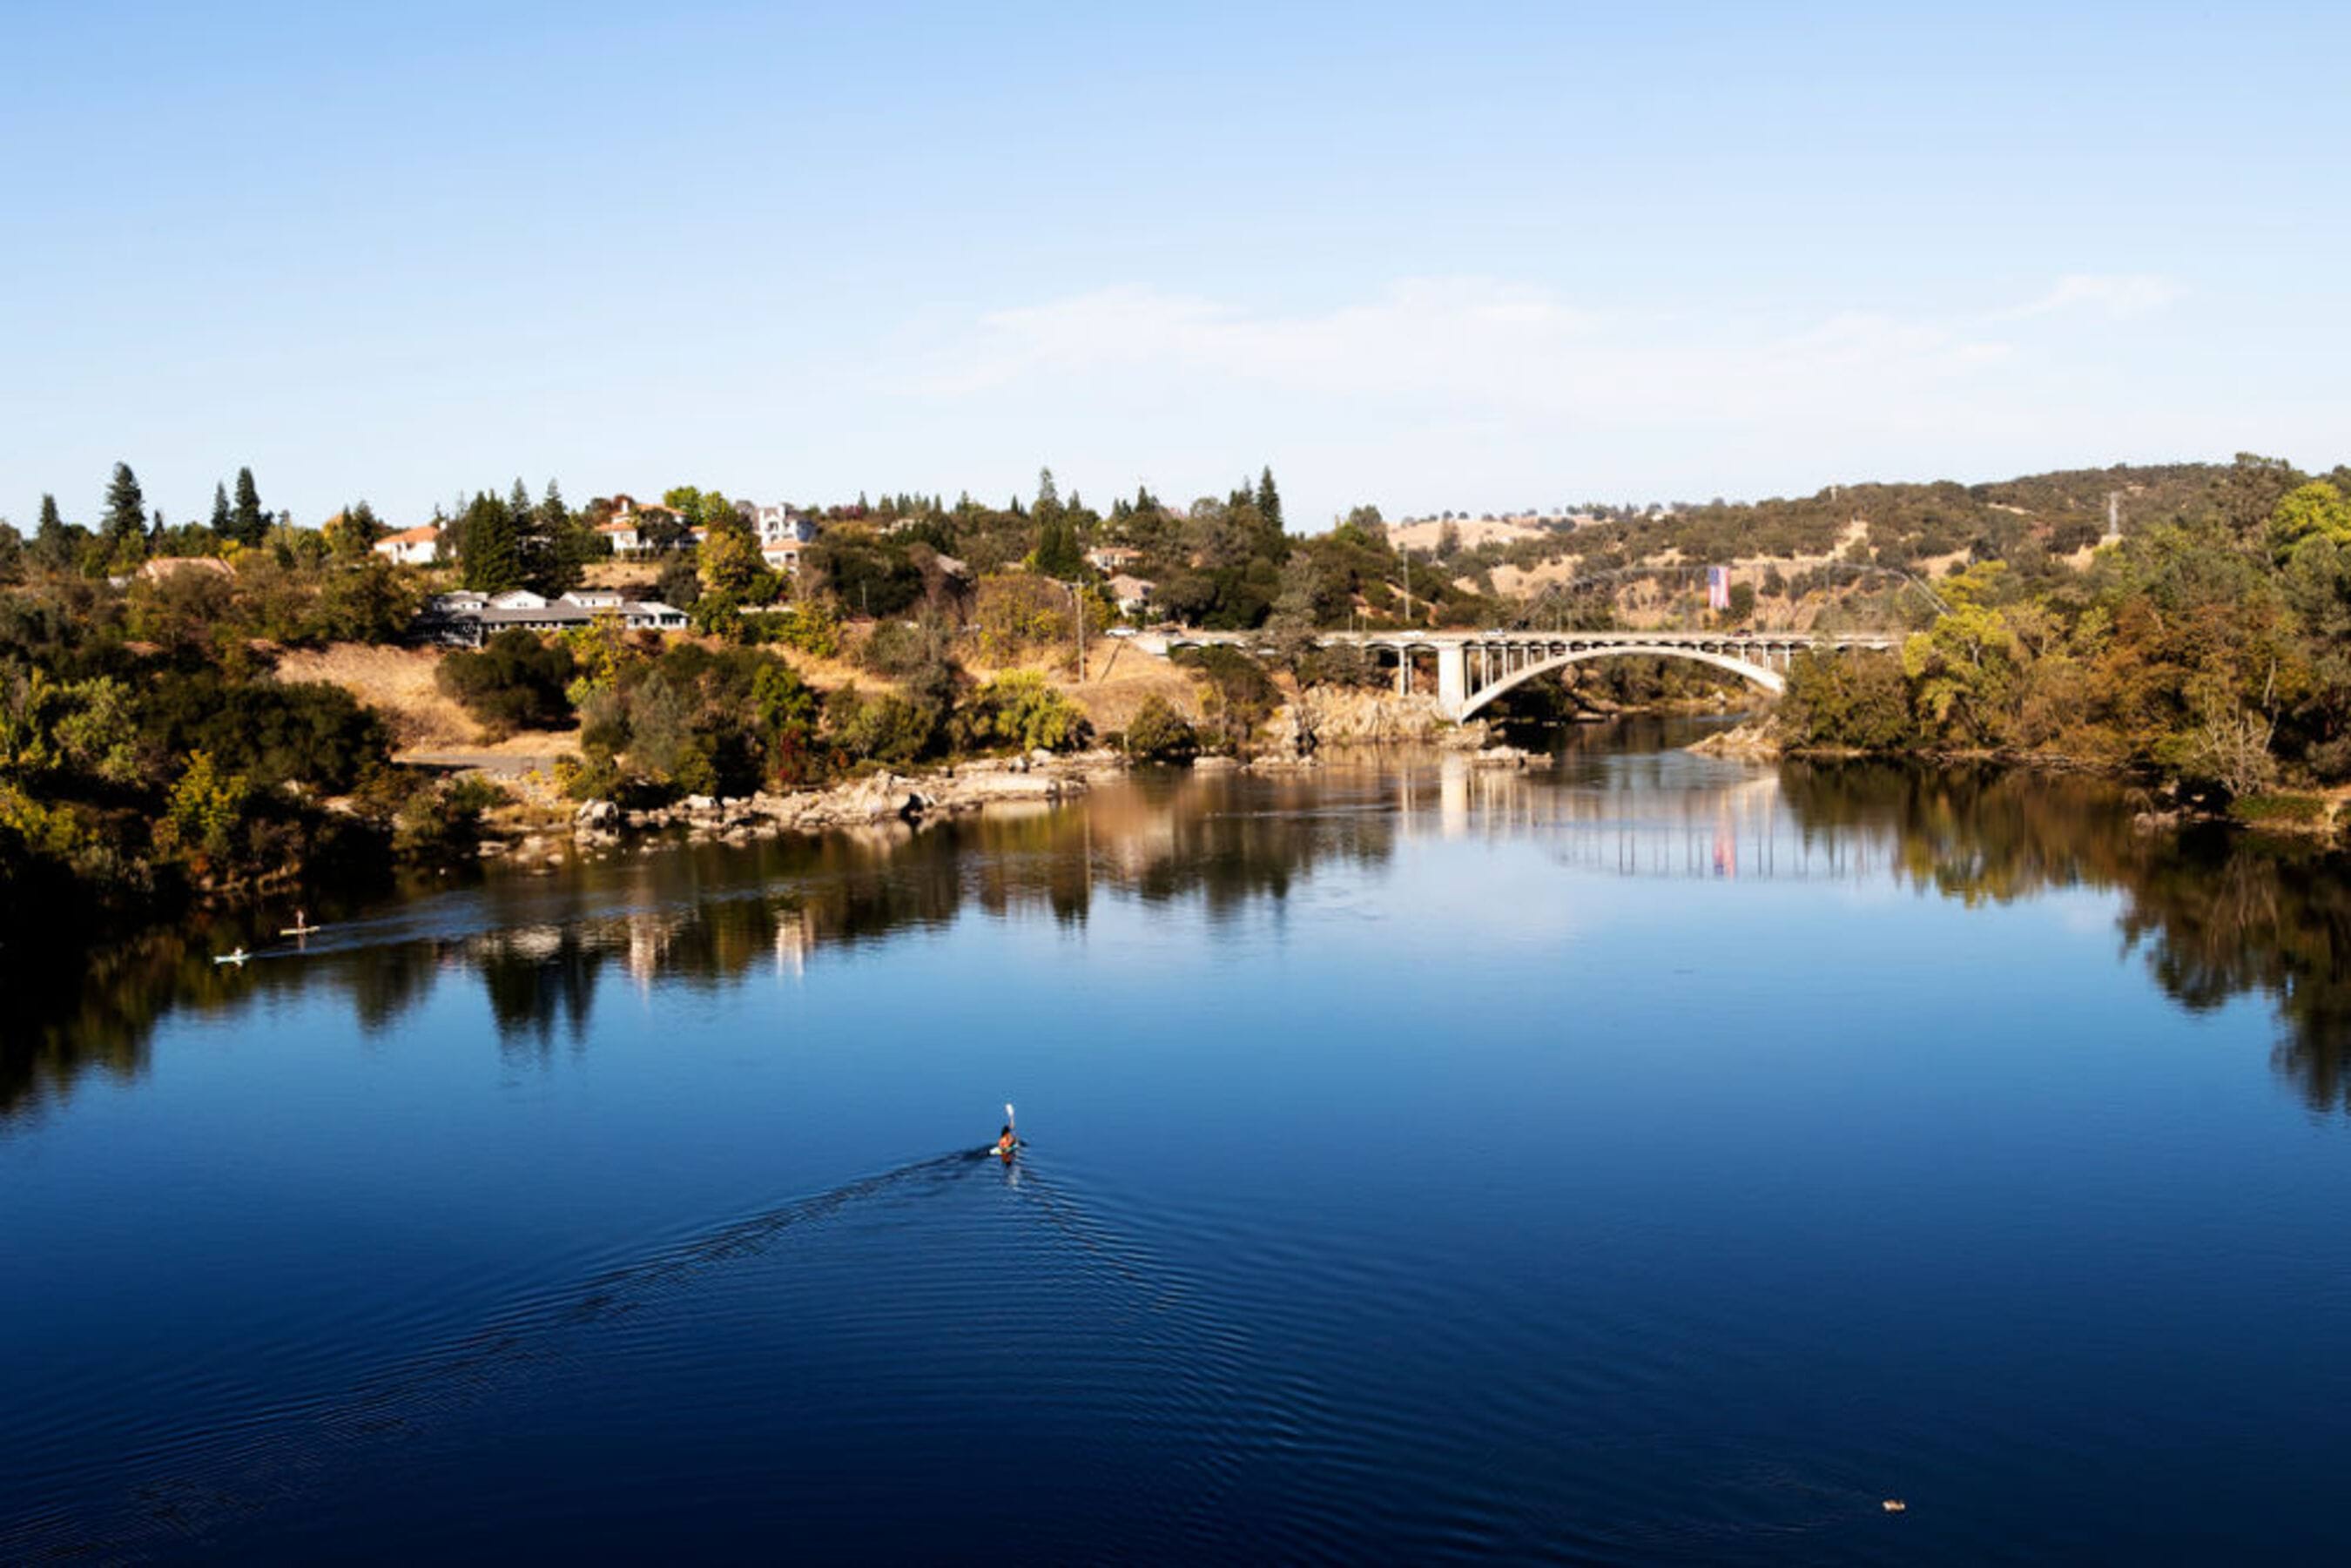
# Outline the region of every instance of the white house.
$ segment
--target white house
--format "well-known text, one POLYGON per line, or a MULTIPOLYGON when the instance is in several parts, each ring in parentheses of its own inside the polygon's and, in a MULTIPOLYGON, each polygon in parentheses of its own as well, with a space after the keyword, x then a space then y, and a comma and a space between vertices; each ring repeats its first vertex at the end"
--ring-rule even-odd
POLYGON ((760 505, 747 507, 761 545, 767 546, 787 542, 804 544, 813 541, 817 531, 814 520, 782 505, 760 505))
POLYGON ((372 548, 375 553, 383 556, 397 565, 431 565, 438 559, 441 548, 441 531, 437 525, 425 525, 392 533, 375 542, 372 548))
POLYGON ((1139 612, 1149 605, 1155 583, 1125 574, 1118 574, 1109 578, 1106 587, 1121 613, 1132 615, 1139 612))

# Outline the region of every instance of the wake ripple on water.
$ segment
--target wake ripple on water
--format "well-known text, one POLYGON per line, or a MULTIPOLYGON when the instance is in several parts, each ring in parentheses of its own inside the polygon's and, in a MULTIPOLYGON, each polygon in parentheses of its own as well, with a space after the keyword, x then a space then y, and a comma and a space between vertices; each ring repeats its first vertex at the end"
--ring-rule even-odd
MULTIPOLYGON (((287 1528, 350 1531, 355 1522, 335 1500, 349 1485, 397 1495, 403 1469, 444 1462, 439 1450, 505 1446, 507 1429, 587 1427, 723 1435, 712 1474, 668 1473, 677 1460, 650 1458, 646 1473, 680 1509, 736 1509, 754 1491, 764 1508, 820 1521, 829 1505, 821 1492, 857 1465, 889 1469, 911 1440, 935 1448, 956 1424, 999 1424, 1053 1448, 1064 1468, 1091 1451, 1098 1462, 1089 1486, 1063 1493, 1054 1531, 1065 1544, 1117 1540, 1165 1548, 1208 1539, 1228 1474, 1211 1435, 1240 1387, 1244 1339, 1209 1315, 1191 1285, 1028 1158, 1008 1168, 984 1155, 956 1154, 916 1163, 727 1224, 584 1281, 529 1295, 465 1334, 365 1379, 339 1397, 225 1412, 207 1430, 127 1445, 128 1490, 88 1511, 59 1507, 0 1525, 0 1560, 137 1560, 262 1541, 287 1528), (799 1475, 785 1477, 770 1457, 787 1454, 799 1475)), ((537 1496, 556 1520, 600 1506, 541 1478, 512 1493, 521 1515, 537 1496)), ((432 1521, 430 1529, 475 1546, 479 1529, 524 1528, 515 1521, 432 1521)), ((870 1488, 836 1493, 852 1512, 870 1512, 879 1500, 870 1488)))

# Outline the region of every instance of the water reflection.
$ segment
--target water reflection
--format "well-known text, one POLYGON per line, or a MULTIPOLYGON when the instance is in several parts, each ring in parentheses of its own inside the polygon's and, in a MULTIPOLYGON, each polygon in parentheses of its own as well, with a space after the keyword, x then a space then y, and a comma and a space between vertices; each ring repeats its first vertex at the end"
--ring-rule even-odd
POLYGON ((172 1010, 225 1016, 320 988, 342 994, 365 1031, 390 1030, 454 977, 480 984, 506 1049, 528 1051, 587 1040, 605 980, 716 989, 765 976, 789 982, 827 949, 945 925, 970 912, 1082 925, 1101 895, 1153 903, 1197 900, 1213 932, 1256 905, 1279 904, 1319 866, 1375 867, 1417 839, 1524 841, 1574 875, 1905 884, 1978 906, 2074 887, 2120 891, 2122 944, 2183 1007, 2204 1009, 2254 990, 2271 998, 2282 1022, 2276 1065, 2314 1106, 2350 1111, 2351 868, 2340 855, 2214 832, 2139 834, 2116 788, 2095 779, 1855 765, 1756 768, 1577 731, 1548 773, 1472 768, 1459 757, 1342 765, 1297 778, 1150 777, 1097 794, 1081 806, 737 847, 685 846, 572 865, 541 875, 497 873, 467 888, 417 889, 377 909, 340 911, 306 950, 218 969, 209 956, 260 932, 202 928, 154 934, 95 956, 84 975, 18 977, 0 1041, 0 1123, 35 1112, 87 1073, 137 1077, 158 1019, 172 1010))

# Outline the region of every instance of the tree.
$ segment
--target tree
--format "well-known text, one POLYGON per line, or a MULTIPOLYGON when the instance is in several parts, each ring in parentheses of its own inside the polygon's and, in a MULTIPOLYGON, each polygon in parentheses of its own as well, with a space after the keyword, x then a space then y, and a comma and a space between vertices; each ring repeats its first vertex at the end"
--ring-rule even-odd
POLYGON ((2300 486, 2279 499, 2268 518, 2268 537, 2273 552, 2280 560, 2285 560, 2303 540, 2314 537, 2325 538, 2338 545, 2351 544, 2351 501, 2332 483, 2321 479, 2300 486))
POLYGON ((33 557, 43 567, 51 570, 65 570, 72 564, 74 546, 53 495, 45 493, 42 497, 32 549, 33 557))
POLYGON ((505 502, 486 492, 477 493, 459 517, 464 584, 468 590, 496 594, 525 585, 526 570, 512 515, 505 502))
POLYGON ((118 461, 108 486, 101 532, 110 546, 119 549, 128 541, 145 538, 147 514, 142 492, 129 465, 118 461))
POLYGON ((266 536, 270 520, 262 507, 252 471, 249 466, 241 466, 235 479, 235 500, 230 520, 229 536, 246 548, 259 545, 266 536))
POLYGON ((1069 581, 1084 575, 1086 566, 1073 524, 1057 504, 1049 509, 1041 502, 1038 511, 1040 520, 1039 541, 1033 559, 1035 569, 1040 575, 1069 581))
POLYGON ((384 531, 380 520, 364 499, 345 507, 328 521, 322 529, 334 554, 346 559, 364 557, 384 531))
POLYGON ((225 483, 217 483, 209 524, 214 533, 225 541, 232 537, 233 525, 229 499, 225 483))
POLYGON ((1189 756, 1198 746, 1192 725, 1163 696, 1155 693, 1144 697, 1124 732, 1125 748, 1131 757, 1148 761, 1168 761, 1189 756))
POLYGON ((1281 502, 1269 465, 1262 469, 1255 495, 1255 504, 1270 527, 1279 532, 1283 527, 1281 502))
POLYGON ((705 594, 723 595, 735 603, 747 602, 769 575, 754 537, 738 520, 709 528, 698 552, 700 577, 705 594))

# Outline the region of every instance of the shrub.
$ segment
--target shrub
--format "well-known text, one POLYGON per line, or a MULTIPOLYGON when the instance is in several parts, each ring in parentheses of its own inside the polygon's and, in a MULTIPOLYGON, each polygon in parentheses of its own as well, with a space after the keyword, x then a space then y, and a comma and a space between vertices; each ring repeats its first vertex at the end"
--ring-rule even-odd
POLYGON ((827 727, 833 745, 847 759, 896 765, 915 761, 930 748, 937 729, 936 721, 922 708, 893 694, 866 699, 852 685, 835 692, 826 706, 827 727))
POLYGON ((1124 733, 1124 747, 1131 757, 1148 761, 1176 760, 1189 756, 1197 748, 1197 738, 1192 726, 1176 707, 1164 697, 1155 694, 1144 697, 1124 733))
POLYGON ((478 841, 481 814, 505 799, 498 788, 478 775, 469 774, 441 781, 411 796, 396 813, 394 822, 395 845, 406 852, 422 855, 461 855, 470 852, 478 841))
POLYGON ((455 652, 444 659, 436 675, 437 684, 495 733, 509 733, 519 728, 552 728, 569 723, 572 714, 567 689, 575 673, 572 651, 562 643, 549 643, 522 629, 509 629, 497 633, 480 653, 455 652))
POLYGON ((1026 751, 1040 748, 1055 750, 1071 749, 1083 742, 1090 729, 1082 712, 1065 695, 1049 685, 1039 673, 1023 671, 1003 674, 980 690, 974 701, 967 727, 971 739, 977 744, 1003 744, 1026 751))

